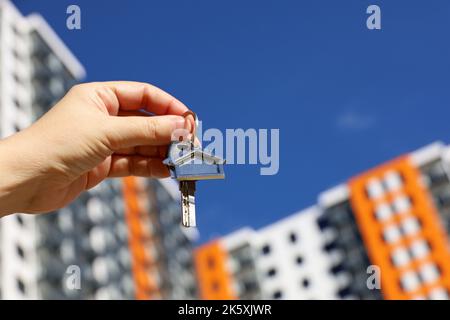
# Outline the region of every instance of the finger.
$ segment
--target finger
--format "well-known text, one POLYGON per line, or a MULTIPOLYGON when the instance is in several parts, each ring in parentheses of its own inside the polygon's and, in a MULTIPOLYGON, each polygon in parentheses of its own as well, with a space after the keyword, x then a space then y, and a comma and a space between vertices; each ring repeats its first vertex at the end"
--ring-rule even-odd
POLYGON ((168 147, 167 145, 161 146, 150 146, 144 145, 146 146, 139 146, 122 149, 115 151, 114 154, 119 155, 136 155, 148 157, 157 157, 164 158, 167 154, 168 147))
POLYGON ((87 173, 87 182, 85 188, 85 190, 89 190, 97 185, 102 181, 103 181, 108 174, 111 162, 111 157, 108 157, 101 163, 87 173))
POLYGON ((159 158, 151 158, 139 156, 127 156, 113 155, 111 158, 111 165, 108 177, 140 176, 145 177, 164 178, 170 175, 168 168, 162 162, 163 159, 159 158))
POLYGON ((117 115, 120 116, 148 116, 150 115, 141 110, 119 110, 117 115))
MULTIPOLYGON (((151 116, 148 114, 141 110, 119 110, 118 115, 119 116, 151 116)), ((185 129, 189 132, 194 132, 194 127, 196 127, 194 118, 190 116, 186 117, 185 118, 185 129)), ((189 135, 188 138, 191 139, 191 135, 189 135)))
POLYGON ((170 143, 174 130, 184 128, 185 119, 180 116, 167 116, 137 117, 131 116, 129 117, 110 117, 108 120, 108 125, 106 129, 106 140, 109 145, 108 147, 115 151, 132 147, 143 145, 152 145, 150 146, 166 145, 170 143))
POLYGON ((107 108, 115 111, 114 115, 117 115, 119 110, 127 111, 134 110, 144 109, 157 115, 165 115, 170 114, 177 115, 181 115, 189 110, 184 104, 166 92, 152 85, 146 83, 126 81, 117 81, 115 82, 103 82, 107 87, 113 91, 117 99, 107 99, 111 104, 119 104, 111 106, 113 108, 107 108))

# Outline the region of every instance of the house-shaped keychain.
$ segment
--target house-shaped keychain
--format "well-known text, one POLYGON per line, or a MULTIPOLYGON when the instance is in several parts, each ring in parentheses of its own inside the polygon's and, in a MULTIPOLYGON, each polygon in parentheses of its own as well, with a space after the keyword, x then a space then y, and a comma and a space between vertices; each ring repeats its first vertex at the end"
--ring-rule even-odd
POLYGON ((181 193, 182 221, 182 225, 186 227, 192 227, 196 226, 195 209, 195 198, 196 180, 225 179, 224 168, 225 160, 207 153, 200 147, 195 147, 195 136, 197 125, 197 119, 195 114, 191 111, 187 111, 183 117, 192 116, 196 124, 192 133, 191 141, 185 141, 181 140, 172 142, 169 148, 167 157, 163 162, 170 170, 172 178, 178 180, 181 193))
POLYGON ((223 179, 225 178, 223 165, 225 164, 225 160, 207 153, 199 147, 193 147, 192 142, 173 142, 169 148, 168 157, 162 162, 169 167, 172 177, 180 181, 190 181, 216 179, 223 179))

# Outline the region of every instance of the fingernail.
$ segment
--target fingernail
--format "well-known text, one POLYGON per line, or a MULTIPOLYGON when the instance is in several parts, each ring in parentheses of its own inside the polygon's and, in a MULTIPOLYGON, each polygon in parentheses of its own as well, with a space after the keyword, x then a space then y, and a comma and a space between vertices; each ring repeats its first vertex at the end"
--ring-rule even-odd
POLYGON ((175 122, 176 128, 174 129, 184 129, 185 127, 185 118, 181 117, 177 117, 177 118, 175 122))

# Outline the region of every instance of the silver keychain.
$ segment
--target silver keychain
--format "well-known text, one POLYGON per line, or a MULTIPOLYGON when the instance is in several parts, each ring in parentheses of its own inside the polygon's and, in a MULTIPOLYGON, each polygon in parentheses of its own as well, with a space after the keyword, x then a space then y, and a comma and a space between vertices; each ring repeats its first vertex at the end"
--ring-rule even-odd
POLYGON ((187 141, 183 140, 172 141, 168 151, 168 157, 162 162, 169 167, 172 178, 179 180, 179 187, 181 194, 182 225, 186 227, 196 227, 195 197, 195 189, 196 181, 200 180, 225 179, 224 168, 225 160, 207 153, 199 146, 195 146, 195 140, 198 124, 198 120, 195 114, 191 111, 187 111, 183 116, 186 118, 191 115, 194 119, 195 126, 193 130, 191 139, 187 141))

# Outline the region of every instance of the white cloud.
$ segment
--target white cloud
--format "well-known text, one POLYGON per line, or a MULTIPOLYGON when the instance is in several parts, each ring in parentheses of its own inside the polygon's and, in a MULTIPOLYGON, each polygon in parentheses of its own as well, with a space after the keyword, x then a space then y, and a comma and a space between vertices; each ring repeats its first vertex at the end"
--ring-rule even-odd
POLYGON ((375 125, 376 121, 376 117, 373 115, 361 113, 354 111, 345 111, 339 115, 336 119, 336 124, 337 128, 342 130, 349 131, 362 131, 367 130, 371 128, 375 125))

